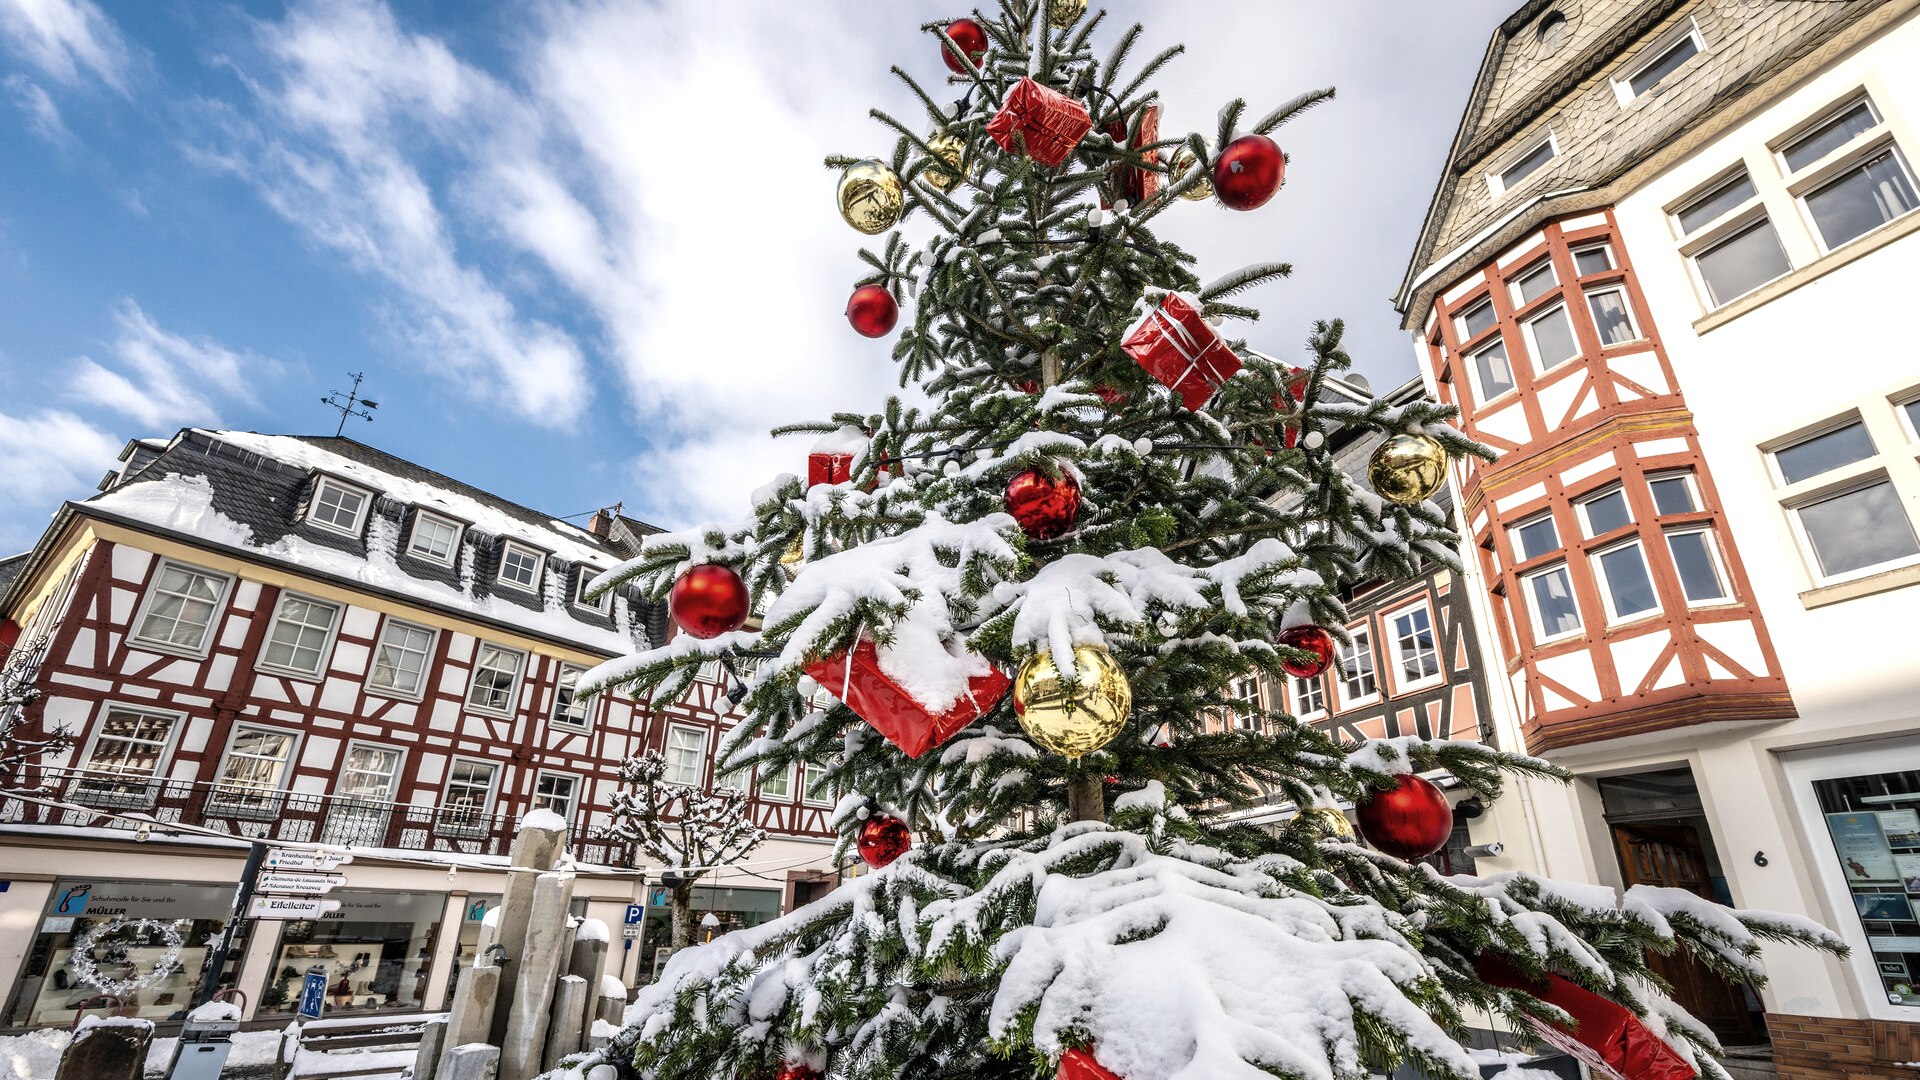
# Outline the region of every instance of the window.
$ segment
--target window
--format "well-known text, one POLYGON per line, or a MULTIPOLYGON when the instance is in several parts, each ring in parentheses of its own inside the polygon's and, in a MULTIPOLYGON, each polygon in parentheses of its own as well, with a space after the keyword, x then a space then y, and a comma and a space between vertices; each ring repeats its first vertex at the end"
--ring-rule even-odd
POLYGON ((1725 304, 1787 273, 1791 268, 1772 221, 1758 197, 1757 189, 1748 173, 1742 170, 1715 183, 1671 212, 1678 229, 1687 242, 1683 248, 1714 308, 1725 304))
POLYGON ((576 574, 573 602, 578 606, 604 614, 610 613, 612 604, 613 590, 601 593, 598 599, 588 599, 586 595, 589 586, 599 571, 583 565, 576 574))
POLYGON ((1490 299, 1483 299, 1477 304, 1455 317, 1456 331, 1459 341, 1465 343, 1495 325, 1497 319, 1490 299))
POLYGON ((1515 383, 1504 342, 1497 337, 1470 356, 1471 367, 1482 400, 1490 400, 1514 388, 1515 383))
POLYGON ((1693 57, 1702 51, 1703 44, 1696 25, 1689 24, 1677 40, 1658 42, 1643 55, 1644 59, 1614 79, 1616 93, 1623 105, 1643 96, 1669 77, 1693 57))
POLYGON ((535 789, 529 805, 531 810, 548 810, 557 814, 571 825, 578 786, 578 778, 568 775, 543 772, 537 775, 535 789))
POLYGON ((1375 664, 1368 627, 1349 629, 1350 643, 1341 645, 1337 654, 1337 670, 1344 704, 1351 705, 1372 697, 1378 692, 1375 664))
POLYGON ((760 794, 764 798, 785 800, 791 797, 791 786, 792 770, 791 766, 782 766, 773 771, 762 770, 759 785, 760 794))
POLYGON ((1227 689, 1227 695, 1232 703, 1229 712, 1231 727, 1238 730, 1259 731, 1262 725, 1258 680, 1252 676, 1232 680, 1227 689))
POLYGON ((1326 709, 1326 704, 1324 688, 1319 678, 1302 678, 1296 676, 1292 678, 1296 717, 1308 717, 1324 713, 1326 709))
POLYGON ((80 769, 87 775, 78 782, 73 795, 80 801, 132 806, 149 804, 156 794, 160 768, 165 759, 180 716, 126 708, 110 708, 80 769))
POLYGON ((1649 486, 1657 514, 1662 515, 1696 512, 1698 507, 1693 488, 1692 476, 1688 473, 1673 473, 1649 478, 1649 486))
POLYGON ((1393 636, 1399 674, 1396 680, 1403 689, 1440 676, 1440 666, 1430 612, 1424 604, 1392 615, 1387 620, 1393 636))
POLYGON ((1665 538, 1686 598, 1690 603, 1702 603, 1729 599, 1729 594, 1717 551, 1708 529, 1667 530, 1665 538))
POLYGON ((1839 107, 1774 149, 1788 177, 1789 192, 1800 202, 1823 248, 1830 251, 1916 209, 1917 201, 1912 173, 1871 99, 1860 97, 1839 107))
MULTIPOLYGON (((751 769, 738 769, 722 773, 720 763, 716 760, 715 765, 715 786, 717 790, 747 792, 750 787, 751 769)), ((731 745, 730 741, 735 729, 722 733, 719 745, 721 749, 716 752, 716 759, 731 745)))
POLYGON ((1557 279, 1550 259, 1542 259, 1515 276, 1511 284, 1517 306, 1523 306, 1557 287, 1557 279))
POLYGON ((1906 427, 1906 434, 1911 438, 1920 439, 1920 397, 1899 405, 1906 427))
POLYGON ((209 645, 209 631, 231 579, 165 560, 150 589, 145 610, 134 638, 138 642, 177 651, 203 653, 209 645))
MULTIPOLYGON (((1641 542, 1636 538, 1594 553, 1591 562, 1612 622, 1655 611, 1659 606, 1641 542)), ((1580 512, 1586 523, 1587 537, 1595 538, 1632 526, 1634 521, 1623 490, 1617 487, 1579 503, 1580 512)))
POLYGON ((1587 301, 1602 347, 1610 346, 1638 340, 1640 335, 1633 321, 1624 290, 1616 288, 1595 291, 1587 293, 1587 301))
MULTIPOLYGON (((1523 573, 1520 582, 1537 640, 1547 641, 1580 632, 1582 624, 1572 591, 1570 577, 1564 562, 1557 562, 1542 568, 1523 573)), ((1509 533, 1518 561, 1522 563, 1561 552, 1556 525, 1550 514, 1542 516, 1513 526, 1509 533)))
POLYGON ((573 665, 562 665, 560 675, 556 687, 553 708, 550 720, 556 726, 583 728, 590 726, 590 715, 591 703, 589 699, 576 697, 575 686, 584 669, 573 665))
POLYGON ((804 764, 803 777, 803 801, 817 805, 830 805, 834 802, 833 793, 828 787, 828 771, 826 766, 812 762, 804 764))
POLYGON ((209 800, 212 808, 225 812, 258 812, 278 815, 281 803, 281 795, 296 739, 293 733, 243 726, 237 729, 221 768, 220 778, 209 800))
POLYGON ((451 763, 438 821, 441 828, 446 830, 465 829, 484 831, 488 824, 498 767, 494 763, 456 759, 451 763))
POLYGON ((401 758, 400 750, 360 744, 350 746, 336 786, 336 795, 350 799, 378 802, 390 801, 397 780, 401 758))
POLYGON ((1783 503, 1818 579, 1824 582, 1853 577, 1913 561, 1920 553, 1920 543, 1893 482, 1879 463, 1876 444, 1857 413, 1824 430, 1768 450, 1775 473, 1790 493, 1783 503), (1792 489, 1812 488, 1802 495, 1792 489))
POLYGON ((1552 133, 1548 132, 1539 142, 1531 145, 1514 157, 1502 168, 1488 176, 1489 185, 1494 195, 1498 196, 1513 189, 1542 168, 1557 154, 1557 145, 1552 133))
POLYGON ((416 511, 408 542, 407 553, 425 560, 447 566, 453 565, 462 527, 452 521, 423 511, 416 511))
POLYGON ((503 547, 498 576, 498 580, 506 584, 529 591, 535 590, 543 557, 539 551, 513 542, 506 542, 503 547))
POLYGON ((1530 351, 1542 370, 1549 370, 1578 356, 1579 350, 1565 304, 1555 304, 1545 313, 1527 322, 1523 327, 1530 351))
POLYGON ((291 594, 283 594, 279 602, 260 663, 265 667, 317 677, 324 666, 333 632, 340 615, 339 606, 291 594))
POLYGON ((479 642, 467 702, 472 708, 499 713, 511 712, 523 655, 519 652, 484 642, 479 642))
POLYGON ((429 629, 389 618, 384 625, 376 650, 373 667, 367 685, 373 691, 411 697, 418 697, 424 689, 425 673, 434 643, 434 632, 429 629))
POLYGON ((1617 487, 1600 495, 1584 500, 1579 504, 1581 512, 1587 523, 1587 534, 1591 539, 1633 524, 1633 520, 1623 490, 1617 487))
POLYGON ((370 499, 365 491, 348 486, 327 476, 318 479, 307 513, 308 520, 325 528, 351 536, 359 536, 370 499))
POLYGON ((1909 768, 1910 750, 1884 749, 1812 765, 1817 777, 1798 791, 1801 807, 1820 814, 1831 840, 1831 855, 1823 859, 1828 879, 1845 890, 1832 894, 1840 911, 1851 905, 1856 914, 1844 931, 1854 945, 1855 971, 1895 1011, 1920 1006, 1908 965, 1920 963, 1915 946, 1920 935, 1920 917, 1906 888, 1920 889, 1920 837, 1909 824, 1920 810, 1920 772, 1909 768))
POLYGON ((706 732, 699 728, 674 725, 669 727, 665 754, 667 765, 665 780, 670 783, 693 787, 701 786, 706 754, 706 732))
POLYGON ((1863 99, 1846 106, 1817 123, 1808 131, 1792 139, 1777 151, 1788 172, 1798 172, 1819 161, 1829 154, 1878 126, 1879 120, 1870 101, 1863 99))
POLYGON ((1603 243, 1596 245, 1575 249, 1572 254, 1577 274, 1582 277, 1615 269, 1609 246, 1603 243))

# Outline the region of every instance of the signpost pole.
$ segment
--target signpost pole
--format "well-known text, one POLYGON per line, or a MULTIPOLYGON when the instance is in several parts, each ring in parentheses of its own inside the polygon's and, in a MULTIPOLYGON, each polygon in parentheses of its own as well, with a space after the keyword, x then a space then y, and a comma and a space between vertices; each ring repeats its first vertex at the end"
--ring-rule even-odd
POLYGON ((251 846, 237 887, 232 906, 224 927, 211 947, 201 983, 193 996, 190 1007, 197 1007, 209 1001, 218 990, 232 945, 247 914, 255 885, 255 879, 265 859, 267 846, 256 841, 251 846))

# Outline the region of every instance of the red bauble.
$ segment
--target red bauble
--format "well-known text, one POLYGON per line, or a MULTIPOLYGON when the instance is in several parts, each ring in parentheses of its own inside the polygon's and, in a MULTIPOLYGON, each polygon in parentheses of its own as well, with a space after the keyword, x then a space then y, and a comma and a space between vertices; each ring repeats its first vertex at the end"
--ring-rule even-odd
POLYGON ((1081 1049, 1073 1049, 1064 1054, 1056 1071, 1056 1080, 1122 1080, 1119 1076, 1099 1064, 1092 1053, 1081 1049))
POLYGON ((860 826, 856 840, 856 847, 862 859, 869 865, 877 869, 888 865, 906 853, 912 846, 911 830, 905 821, 891 814, 875 813, 860 826))
POLYGON ((774 1080, 823 1080, 824 1073, 805 1064, 788 1063, 783 1065, 776 1075, 774 1080))
POLYGON ((1043 541, 1054 539, 1069 530, 1075 524, 1081 503, 1081 490, 1077 480, 1065 472, 1056 480, 1037 470, 1026 470, 1014 476, 1007 485, 1004 502, 1007 512, 1013 516, 1030 538, 1043 541))
POLYGON ((1356 808, 1360 833, 1376 849, 1405 860, 1421 859, 1442 849, 1453 829, 1453 812, 1448 800, 1437 786, 1419 776, 1407 774, 1397 777, 1395 787, 1373 793, 1360 801, 1356 808))
POLYGON ((1326 671, 1333 661, 1335 650, 1335 643, 1329 632, 1319 626, 1305 625, 1283 630, 1278 637, 1278 644, 1312 653, 1314 658, 1309 662, 1282 660, 1282 667, 1288 674, 1302 678, 1314 678, 1326 671))
MULTIPOLYGON (((988 47, 988 35, 978 22, 969 18, 962 18, 950 23, 946 30, 947 35, 966 56, 969 63, 977 68, 988 47)), ((958 74, 963 74, 968 70, 943 41, 941 47, 942 56, 949 69, 958 74)))
POLYGON ((1129 400, 1130 395, 1126 392, 1105 384, 1100 384, 1093 387, 1093 393, 1109 406, 1116 407, 1123 405, 1129 400))
POLYGON ((750 609, 749 591, 739 575, 727 567, 714 564, 703 564, 689 569, 676 580, 670 593, 670 610, 673 621, 685 632, 697 638, 708 639, 737 629, 744 624, 750 609))
POLYGON ((880 284, 869 284, 858 288, 852 293, 846 311, 848 321, 859 334, 872 338, 878 338, 892 331, 897 322, 899 311, 897 303, 889 291, 880 284))
POLYGON ((1273 140, 1264 135, 1250 134, 1234 140, 1221 152, 1214 166, 1213 183, 1218 198, 1224 205, 1237 210, 1251 210, 1266 204, 1279 189, 1284 178, 1285 162, 1281 149, 1273 140))

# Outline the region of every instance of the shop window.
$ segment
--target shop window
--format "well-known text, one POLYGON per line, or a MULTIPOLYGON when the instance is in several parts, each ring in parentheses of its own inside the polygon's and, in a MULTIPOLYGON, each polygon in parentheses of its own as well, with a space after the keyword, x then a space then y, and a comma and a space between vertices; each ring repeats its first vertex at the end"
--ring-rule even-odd
POLYGON ((427 667, 434 643, 434 630, 388 618, 383 627, 367 685, 370 690, 403 697, 418 698, 423 692, 427 667))
MULTIPOLYGON (((365 889, 338 889, 327 896, 343 905, 336 918, 259 924, 280 929, 273 964, 261 991, 260 1013, 289 1014, 296 1008, 305 974, 314 971, 327 977, 327 1015, 422 1010, 428 998, 427 978, 446 905, 445 892, 395 892, 365 889)), ((468 937, 463 923, 462 941, 468 937)))
POLYGON ((511 713, 524 653, 481 641, 478 646, 467 702, 474 709, 500 714, 511 713))
POLYGON ((462 527, 452 520, 422 511, 416 511, 408 542, 407 554, 444 566, 453 566, 462 527))
POLYGON ((1349 628, 1350 641, 1340 646, 1337 655, 1337 670, 1343 706, 1351 707, 1373 698, 1379 693, 1369 627, 1349 628))
POLYGON ((288 593, 280 598, 260 663, 264 667, 288 673, 317 677, 322 672, 341 610, 340 606, 288 593))
POLYGON ((1851 914, 1871 951, 1872 966, 1891 1005, 1920 1009, 1920 914, 1913 905, 1920 896, 1920 771, 1904 771, 1815 780, 1812 785, 1852 908, 1851 914))
POLYGON ((76 801, 94 805, 148 807, 157 795, 162 769, 181 721, 180 715, 120 707, 109 708, 80 768, 85 775, 74 783, 69 795, 76 801))
POLYGON ((231 578, 164 560, 148 594, 145 607, 131 640, 138 644, 203 655, 211 643, 209 630, 231 582, 231 578))
POLYGON ((441 831, 466 831, 485 833, 489 826, 498 768, 494 763, 455 758, 451 763, 438 821, 441 831))
POLYGON ((286 780, 297 738, 293 733, 242 725, 236 731, 221 767, 220 778, 209 798, 209 809, 216 812, 247 816, 276 817, 280 812, 286 780))
POLYGON ((584 730, 590 726, 590 712, 592 700, 577 695, 575 690, 579 677, 584 673, 584 669, 576 666, 563 664, 556 687, 551 723, 557 726, 584 730))
POLYGON ((1400 690, 1405 691, 1439 678, 1441 672, 1431 614, 1427 606, 1423 604, 1388 615, 1385 620, 1391 632, 1397 670, 1396 682, 1400 690))
POLYGON ((534 810, 546 809, 558 814, 571 825, 576 807, 579 785, 578 778, 568 775, 542 772, 538 775, 530 806, 534 810))

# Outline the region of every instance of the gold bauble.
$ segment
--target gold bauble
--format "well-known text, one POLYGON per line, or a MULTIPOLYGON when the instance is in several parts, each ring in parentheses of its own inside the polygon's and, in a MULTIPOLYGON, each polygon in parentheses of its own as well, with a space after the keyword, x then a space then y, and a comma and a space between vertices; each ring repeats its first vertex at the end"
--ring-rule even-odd
POLYGON ((878 159, 865 159, 848 166, 842 174, 837 191, 837 202, 843 218, 858 231, 870 235, 882 233, 893 227, 900 219, 904 205, 904 191, 898 175, 878 159))
POLYGON ((781 557, 779 563, 784 567, 796 567, 804 561, 804 550, 801 537, 796 536, 781 557))
POLYGON ((1314 830, 1317 837, 1352 839, 1355 835, 1351 824, 1345 814, 1336 808, 1324 806, 1315 806, 1302 809, 1298 816, 1302 827, 1314 830))
POLYGON ((1048 14, 1051 25, 1059 30, 1070 27, 1084 15, 1088 7, 1088 0, 1048 0, 1048 14))
POLYGON ((1368 474, 1372 488, 1381 497, 1398 504, 1413 505, 1431 497, 1442 489, 1446 480, 1447 454, 1437 441, 1425 435, 1399 434, 1389 438, 1376 449, 1370 460, 1368 474))
MULTIPOLYGON (((1171 159, 1169 183, 1177 182, 1197 165, 1203 164, 1190 147, 1182 146, 1175 151, 1171 159)), ((1190 201, 1203 201, 1213 197, 1214 191, 1210 178, 1206 176, 1203 168, 1203 174, 1198 182, 1182 192, 1181 198, 1190 201)))
POLYGON ((1073 760, 1104 746, 1122 729, 1130 713, 1131 691, 1128 676, 1105 648, 1091 645, 1075 646, 1072 659, 1079 679, 1070 686, 1048 653, 1036 655, 1021 665, 1012 690, 1014 710, 1028 736, 1044 748, 1073 760))
POLYGON ((944 132, 927 140, 927 145, 934 160, 919 174, 929 185, 943 192, 951 190, 965 175, 964 158, 966 147, 965 140, 956 135, 944 132))

